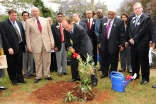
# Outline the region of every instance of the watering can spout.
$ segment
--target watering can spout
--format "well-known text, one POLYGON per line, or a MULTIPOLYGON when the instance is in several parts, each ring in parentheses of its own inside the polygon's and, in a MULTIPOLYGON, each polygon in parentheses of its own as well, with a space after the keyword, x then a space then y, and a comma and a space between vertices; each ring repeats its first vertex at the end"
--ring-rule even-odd
POLYGON ((136 79, 137 75, 135 72, 134 75, 128 79, 125 83, 125 88, 127 86, 129 82, 133 79, 136 79))

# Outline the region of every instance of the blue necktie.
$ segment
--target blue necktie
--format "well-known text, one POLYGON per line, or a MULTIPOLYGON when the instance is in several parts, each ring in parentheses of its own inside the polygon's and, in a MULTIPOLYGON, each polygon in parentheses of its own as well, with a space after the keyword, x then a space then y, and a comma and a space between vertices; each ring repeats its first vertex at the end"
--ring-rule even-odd
POLYGON ((140 17, 136 17, 135 26, 135 28, 138 22, 139 18, 140 17))

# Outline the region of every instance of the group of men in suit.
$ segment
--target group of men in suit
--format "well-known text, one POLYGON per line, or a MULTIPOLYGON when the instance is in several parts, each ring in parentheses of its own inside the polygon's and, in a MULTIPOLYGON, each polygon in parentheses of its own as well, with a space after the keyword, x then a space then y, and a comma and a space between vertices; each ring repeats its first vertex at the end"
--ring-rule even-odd
MULTIPOLYGON (((21 22, 17 21, 17 14, 15 10, 9 10, 8 15, 9 15, 9 19, 2 22, 1 25, 1 30, 2 38, 4 45, 4 52, 7 57, 8 67, 7 71, 10 79, 13 85, 17 85, 19 83, 26 83, 23 76, 22 71, 22 52, 25 52, 25 45, 29 53, 32 53, 34 59, 36 71, 36 78, 34 83, 38 83, 42 77, 42 71, 46 80, 50 80, 54 79, 50 75, 50 57, 52 48, 56 53, 58 74, 61 78, 62 74, 67 75, 66 71, 67 63, 67 48, 73 53, 79 53, 78 57, 84 60, 87 54, 93 57, 92 63, 93 61, 96 69, 97 61, 97 43, 98 45, 101 57, 100 66, 101 71, 102 69, 102 74, 100 78, 104 78, 108 76, 111 71, 117 71, 118 64, 118 60, 119 52, 124 51, 125 35, 128 35, 129 39, 129 43, 131 48, 131 58, 133 74, 136 73, 137 75, 137 80, 139 77, 139 71, 141 66, 142 78, 142 82, 139 84, 147 84, 149 81, 149 62, 148 56, 150 36, 151 25, 151 21, 150 16, 143 13, 143 8, 141 2, 136 2, 133 6, 134 14, 136 15, 130 16, 129 21, 126 32, 125 31, 124 24, 123 20, 116 17, 116 8, 108 8, 108 17, 103 18, 100 20, 97 32, 98 37, 95 32, 95 27, 96 21, 93 17, 93 11, 86 11, 87 19, 83 22, 81 22, 77 14, 73 14, 74 23, 67 17, 63 17, 62 13, 57 13, 57 22, 50 26, 48 20, 39 16, 40 15, 38 7, 33 7, 31 11, 33 17, 27 20, 26 19, 26 24, 24 29, 21 22), (73 42, 71 45, 70 38, 73 42), (108 67, 110 62, 110 68, 108 67), (26 41, 24 40, 26 36, 26 41)), ((72 79, 68 81, 72 82, 80 79, 78 72, 78 63, 76 58, 72 57, 71 59, 71 63, 72 79)), ((93 86, 97 86, 97 78, 93 75, 93 86)))
POLYGON ((126 32, 125 31, 123 20, 120 19, 115 17, 116 13, 116 12, 115 8, 109 8, 108 11, 108 17, 101 20, 101 24, 99 29, 98 44, 99 42, 100 51, 102 52, 101 57, 101 66, 102 74, 101 78, 103 78, 107 77, 110 72, 113 71, 117 71, 118 59, 118 54, 124 50, 124 42, 127 40, 125 39, 128 34, 129 43, 131 50, 131 62, 133 75, 135 72, 137 75, 136 79, 139 79, 139 72, 141 67, 142 78, 141 85, 147 84, 149 81, 150 70, 149 69, 149 58, 148 60, 149 45, 151 34, 151 30, 153 29, 151 25, 152 22, 150 16, 146 14, 143 13, 143 8, 141 3, 140 2, 136 2, 133 6, 134 15, 130 16, 128 22, 126 32), (109 69, 108 58, 110 59, 110 63, 111 65, 110 70, 107 69, 109 69))

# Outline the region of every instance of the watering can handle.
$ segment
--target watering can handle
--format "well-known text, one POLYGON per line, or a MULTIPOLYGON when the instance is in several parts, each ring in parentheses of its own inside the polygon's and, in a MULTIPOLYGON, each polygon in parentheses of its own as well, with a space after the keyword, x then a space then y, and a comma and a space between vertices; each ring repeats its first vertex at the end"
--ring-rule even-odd
POLYGON ((121 73, 116 71, 112 71, 110 74, 110 78, 112 79, 112 75, 114 74, 118 74, 119 76, 123 77, 125 76, 121 73))

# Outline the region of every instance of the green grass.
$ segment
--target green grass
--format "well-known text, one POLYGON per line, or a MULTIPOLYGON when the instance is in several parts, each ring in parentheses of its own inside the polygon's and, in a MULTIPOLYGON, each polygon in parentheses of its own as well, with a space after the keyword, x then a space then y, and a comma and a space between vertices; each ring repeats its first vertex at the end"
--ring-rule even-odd
MULTIPOLYGON (((94 88, 97 89, 101 92, 101 90, 104 94, 106 91, 110 93, 111 99, 109 100, 103 100, 103 101, 99 103, 100 102, 93 101, 92 104, 156 104, 156 89, 151 88, 152 84, 156 84, 156 77, 153 73, 156 75, 156 70, 151 70, 151 73, 150 81, 148 84, 144 85, 140 85, 141 79, 135 81, 135 85, 133 86, 131 82, 128 85, 125 90, 125 92, 117 92, 112 90, 111 87, 111 81, 109 77, 102 79, 99 78, 101 75, 101 71, 98 71, 97 73, 98 77, 98 86, 94 88)), ((11 101, 9 97, 15 95, 19 93, 23 93, 24 95, 25 91, 28 95, 32 93, 32 92, 45 85, 49 82, 43 78, 45 77, 43 77, 40 83, 34 84, 33 82, 35 79, 35 77, 30 79, 26 79, 26 81, 29 83, 25 84, 20 84, 17 86, 13 86, 10 81, 7 74, 6 69, 5 71, 5 77, 1 78, 0 79, 0 85, 2 85, 8 88, 6 91, 1 91, 3 92, 1 97, 0 98, 0 104, 18 104, 17 102, 15 103, 11 101)), ((62 80, 66 81, 69 79, 71 79, 71 75, 70 68, 68 65, 67 71, 68 75, 67 76, 59 77, 58 78, 58 74, 56 72, 52 72, 51 75, 54 79, 52 82, 57 82, 62 80)), ((129 74, 130 73, 124 72, 124 74, 125 76, 129 74)), ((17 96, 17 99, 19 99, 23 96, 19 96, 19 98, 17 96)), ((62 102, 60 102, 57 104, 62 104, 62 102)), ((13 101, 15 101, 16 100, 15 97, 13 101)), ((84 103, 83 103, 81 104, 86 104, 84 103)), ((98 67, 99 69, 99 66, 98 67)))

